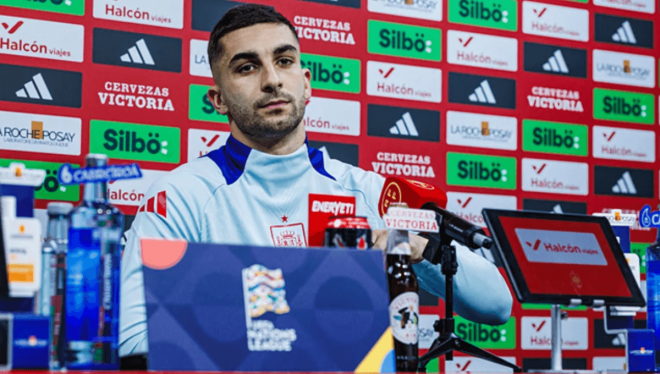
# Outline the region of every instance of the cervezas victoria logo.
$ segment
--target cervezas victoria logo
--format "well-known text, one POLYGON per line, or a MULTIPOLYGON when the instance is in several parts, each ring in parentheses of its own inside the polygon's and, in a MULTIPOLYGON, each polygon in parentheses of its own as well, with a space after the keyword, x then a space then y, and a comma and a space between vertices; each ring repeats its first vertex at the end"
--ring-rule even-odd
POLYGON ((589 14, 588 10, 546 4, 529 1, 523 1, 523 32, 528 34, 572 40, 581 41, 589 41, 589 14))
POLYGON ((84 26, 65 23, 44 21, 35 19, 14 17, 0 15, 0 24, 2 28, 0 32, 0 53, 14 55, 78 62, 83 62, 84 26))
POLYGON ((528 103, 531 108, 537 108, 564 111, 581 113, 585 111, 580 96, 580 92, 577 90, 572 90, 539 86, 535 86, 531 88, 531 93, 527 95, 528 103))
POLYGON ((588 195, 589 177, 589 173, 588 164, 583 163, 556 161, 523 158, 522 163, 522 187, 523 191, 567 194, 582 195, 588 195))
POLYGON ((99 101, 101 105, 116 107, 141 109, 173 112, 175 110, 172 101, 169 97, 169 88, 167 87, 112 81, 106 81, 98 94, 99 101))
POLYGON ((656 146, 654 131, 649 131, 607 127, 599 126, 594 126, 592 130, 593 134, 593 155, 597 158, 646 162, 655 162, 655 152, 656 146))
POLYGON ((293 23, 299 39, 303 39, 348 45, 355 45, 356 41, 351 30, 351 26, 350 22, 344 22, 332 19, 296 15, 293 19, 293 23))
POLYGON ((508 71, 517 71, 517 40, 513 38, 498 37, 489 35, 450 30, 447 37, 448 62, 453 64, 477 67, 508 71))
POLYGON ((593 81, 652 88, 655 87, 655 59, 650 56, 646 56, 600 50, 593 50, 593 81))
POLYGON ((374 172, 385 175, 412 177, 436 178, 436 175, 432 163, 431 156, 425 155, 382 152, 378 152, 376 156, 376 161, 372 162, 372 167, 374 172))
POLYGON ((161 0, 157 1, 145 0, 96 0, 94 3, 93 12, 95 18, 104 19, 155 26, 179 29, 183 28, 183 0, 161 0))

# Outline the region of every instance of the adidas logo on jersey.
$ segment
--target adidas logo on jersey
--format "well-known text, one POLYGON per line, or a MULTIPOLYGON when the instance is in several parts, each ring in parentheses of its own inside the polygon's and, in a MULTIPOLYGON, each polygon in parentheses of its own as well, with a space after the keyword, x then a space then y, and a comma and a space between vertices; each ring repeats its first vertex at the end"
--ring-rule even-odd
POLYGON ((155 65, 155 63, 144 39, 141 39, 137 41, 135 46, 129 48, 127 53, 123 54, 120 58, 122 62, 138 64, 155 65))
POLYGON ((167 218, 167 200, 166 191, 159 191, 156 196, 153 196, 147 200, 147 202, 138 209, 138 213, 141 212, 155 213, 163 218, 167 218))
POLYGON ((390 128, 389 131, 392 134, 397 135, 412 136, 416 137, 420 135, 419 134, 410 114, 410 112, 407 112, 402 115, 402 118, 396 121, 396 125, 390 128))
POLYGON ((616 33, 612 35, 612 40, 618 42, 623 43, 634 44, 638 44, 634 34, 633 30, 629 21, 624 21, 622 26, 618 28, 616 33))
POLYGON ((469 95, 469 100, 472 102, 487 103, 492 104, 496 104, 496 99, 487 80, 483 80, 480 84, 474 91, 475 92, 469 95))
POLYGON ((548 60, 549 61, 543 64, 543 70, 548 71, 554 72, 569 73, 569 70, 566 63, 561 51, 558 48, 548 60))
POLYGON ((40 73, 33 76, 31 80, 24 84, 24 88, 16 91, 16 96, 20 98, 28 98, 38 100, 53 100, 50 92, 41 73, 40 73))
POLYGON ((612 188, 613 193, 628 194, 637 194, 637 190, 630 174, 627 170, 612 188))

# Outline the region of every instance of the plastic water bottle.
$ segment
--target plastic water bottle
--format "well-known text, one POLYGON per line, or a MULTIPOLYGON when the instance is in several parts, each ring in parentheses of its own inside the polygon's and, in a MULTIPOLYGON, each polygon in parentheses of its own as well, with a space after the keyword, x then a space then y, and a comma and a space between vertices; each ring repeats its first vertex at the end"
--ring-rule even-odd
MULTIPOLYGON (((647 289, 647 329, 654 329, 655 341, 656 347, 660 347, 660 228, 658 232, 655 242, 647 247, 646 256, 646 269, 647 279, 646 283, 647 289)), ((656 367, 660 367, 660 355, 656 355, 656 367)))
MULTIPOLYGON (((66 364, 68 369, 93 369, 110 370, 119 368, 118 346, 119 320, 120 262, 121 258, 120 241, 123 230, 123 216, 120 211, 108 203, 107 183, 85 183, 82 203, 74 209, 71 215, 71 227, 69 231, 69 248, 67 258, 66 299, 66 364)), ((99 154, 88 154, 86 160, 87 167, 101 167, 107 165, 108 156, 99 154)))

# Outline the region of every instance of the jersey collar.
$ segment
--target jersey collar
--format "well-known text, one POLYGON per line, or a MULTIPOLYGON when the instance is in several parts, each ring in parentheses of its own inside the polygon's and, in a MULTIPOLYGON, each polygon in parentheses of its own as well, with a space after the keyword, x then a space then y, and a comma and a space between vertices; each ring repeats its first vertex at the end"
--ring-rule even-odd
MULTIPOLYGON (((253 149, 237 140, 230 135, 225 145, 218 149, 210 152, 205 156, 214 161, 223 174, 228 185, 235 183, 244 174, 246 165, 251 154, 258 154, 256 162, 261 163, 277 163, 279 160, 285 162, 297 161, 301 149, 290 155, 280 156, 269 155, 253 149)), ((305 158, 318 173, 330 179, 337 180, 325 170, 323 152, 315 148, 309 147, 307 136, 303 147, 307 147, 307 156, 305 158)))

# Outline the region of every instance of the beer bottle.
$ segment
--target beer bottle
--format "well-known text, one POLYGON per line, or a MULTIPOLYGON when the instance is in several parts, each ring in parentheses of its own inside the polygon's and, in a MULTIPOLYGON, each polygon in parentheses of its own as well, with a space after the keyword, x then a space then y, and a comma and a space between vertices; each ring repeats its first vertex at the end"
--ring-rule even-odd
POLYGON ((389 311, 390 322, 394 343, 394 352, 397 372, 416 372, 418 364, 418 333, 419 311, 418 281, 412 267, 408 231, 391 229, 388 232, 386 251, 386 267, 390 300, 389 311))

